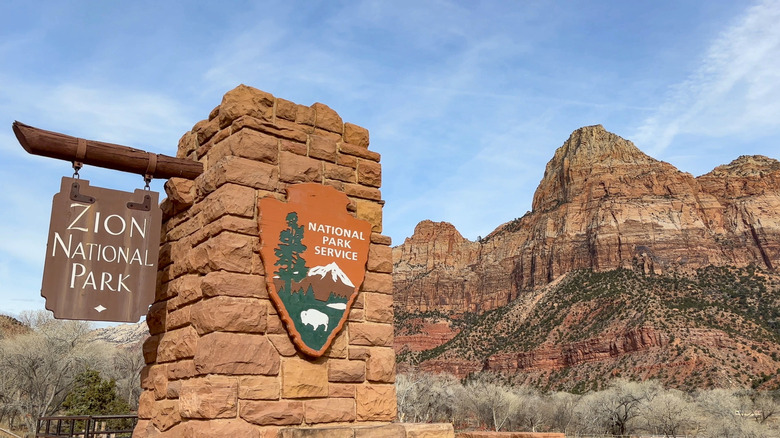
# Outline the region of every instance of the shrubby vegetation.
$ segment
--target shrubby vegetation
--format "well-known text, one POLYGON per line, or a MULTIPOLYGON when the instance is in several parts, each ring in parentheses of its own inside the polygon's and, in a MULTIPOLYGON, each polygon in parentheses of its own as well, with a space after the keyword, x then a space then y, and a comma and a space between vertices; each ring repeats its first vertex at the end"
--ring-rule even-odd
POLYGON ((0 334, 0 424, 8 425, 11 429, 33 431, 38 417, 69 413, 96 415, 110 412, 91 412, 90 408, 109 401, 112 413, 126 413, 136 408, 140 389, 138 378, 142 359, 140 351, 112 350, 101 347, 90 339, 90 323, 78 321, 55 320, 49 312, 42 311, 22 315, 22 323, 29 328, 26 332, 5 337, 0 334))
POLYGON ((511 386, 503 383, 499 376, 491 374, 472 375, 461 381, 449 375, 416 373, 398 375, 396 382, 398 400, 399 420, 407 422, 452 422, 458 430, 481 429, 500 431, 557 432, 570 436, 589 435, 650 435, 670 437, 775 437, 780 435, 780 395, 776 392, 758 392, 754 390, 728 390, 722 389, 704 390, 688 393, 673 389, 665 389, 656 381, 635 382, 622 379, 614 380, 603 390, 577 395, 565 392, 541 392, 529 386, 511 386))

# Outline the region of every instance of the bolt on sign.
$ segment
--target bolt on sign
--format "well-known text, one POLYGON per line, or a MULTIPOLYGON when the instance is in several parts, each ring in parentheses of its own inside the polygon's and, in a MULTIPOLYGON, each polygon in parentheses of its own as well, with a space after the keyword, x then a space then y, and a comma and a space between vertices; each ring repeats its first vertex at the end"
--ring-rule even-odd
POLYGON ((297 349, 310 356, 319 357, 325 352, 344 325, 364 279, 370 243, 371 224, 353 217, 345 210, 349 202, 346 195, 332 187, 309 183, 289 186, 287 203, 268 197, 259 200, 260 214, 261 255, 265 269, 269 293, 297 349))
POLYGON ((60 192, 54 195, 41 293, 46 300, 46 308, 54 312, 55 318, 99 321, 136 322, 146 314, 155 294, 162 213, 158 204, 158 192, 138 189, 133 193, 89 186, 89 181, 63 177, 60 192))

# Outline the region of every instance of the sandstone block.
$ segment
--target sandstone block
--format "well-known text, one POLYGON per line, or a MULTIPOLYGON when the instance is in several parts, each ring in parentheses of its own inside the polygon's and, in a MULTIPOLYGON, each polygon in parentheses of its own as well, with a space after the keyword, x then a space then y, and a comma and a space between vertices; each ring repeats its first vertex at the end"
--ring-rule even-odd
MULTIPOLYGON (((402 427, 406 430, 406 438, 451 438, 455 437, 453 425, 448 423, 436 423, 432 424, 420 423, 400 423, 402 427)), ((498 435, 504 436, 504 433, 498 433, 498 435)))
POLYGON ((396 418, 397 410, 396 394, 394 385, 389 384, 387 385, 363 385, 357 387, 356 396, 356 411, 358 421, 392 421, 396 418))
POLYGON ((358 219, 361 219, 367 221, 372 224, 372 231, 379 233, 382 231, 382 205, 378 202, 361 199, 356 199, 356 211, 358 219))
POLYGON ((368 347, 357 347, 351 346, 349 349, 349 360, 366 360, 370 357, 370 353, 371 349, 368 347))
POLYGON ((328 370, 327 363, 323 360, 313 362, 295 357, 285 358, 282 364, 282 394, 284 398, 326 397, 328 394, 328 370))
POLYGON ((201 288, 201 277, 197 275, 184 275, 174 279, 167 284, 169 290, 169 294, 175 296, 174 303, 176 308, 177 307, 197 301, 202 297, 201 288))
POLYGON ((322 182, 322 162, 312 158, 301 156, 288 152, 280 152, 280 180, 289 183, 318 182, 322 182))
POLYGON ((151 335, 156 335, 161 333, 165 330, 167 314, 167 301, 160 301, 162 302, 157 302, 152 305, 149 310, 146 317, 147 327, 151 335))
POLYGON ((152 408, 151 423, 161 431, 165 431, 180 423, 181 421, 181 417, 178 408, 178 400, 161 400, 155 402, 152 408))
POLYGON ((192 131, 197 137, 198 145, 203 145, 217 133, 219 129, 219 125, 216 121, 208 120, 202 120, 195 124, 192 131))
POLYGON ((207 224, 226 214, 236 216, 254 218, 256 205, 255 192, 253 188, 242 186, 235 184, 224 184, 218 188, 213 192, 207 193, 198 191, 200 205, 195 206, 200 207, 199 214, 199 218, 201 225, 207 224))
POLYGON ((182 328, 166 332, 161 335, 158 350, 157 361, 161 363, 174 361, 193 357, 198 343, 198 335, 194 328, 189 326, 182 328))
POLYGON ((315 427, 299 427, 281 428, 279 438, 353 438, 354 434, 350 426, 329 426, 315 427))
POLYGON ((324 174, 325 178, 332 179, 345 182, 355 182, 356 178, 355 169, 345 166, 329 163, 325 163, 324 170, 324 174))
POLYGON ((246 334, 213 332, 202 337, 198 343, 198 347, 194 360, 196 371, 200 374, 257 375, 275 375, 279 373, 280 359, 273 346, 265 336, 246 334))
POLYGON ((294 345, 290 340, 288 334, 268 334, 268 338, 274 346, 281 356, 287 357, 294 356, 297 352, 294 345))
POLYGON ((349 311, 348 320, 350 322, 361 322, 365 321, 364 310, 365 309, 358 309, 354 308, 349 311))
POLYGON ((278 164, 279 140, 272 136, 250 129, 243 129, 236 132, 225 140, 217 145, 210 151, 209 156, 210 162, 215 163, 227 156, 236 156, 251 160, 269 164, 278 164))
POLYGON ((180 404, 179 409, 182 418, 208 419, 223 418, 235 418, 237 414, 238 379, 220 376, 208 376, 200 378, 189 379, 182 382, 179 399, 180 404))
POLYGON ((288 140, 281 140, 280 147, 280 151, 285 151, 304 156, 307 155, 308 149, 307 144, 288 140))
POLYGON ((359 160, 358 165, 358 183, 374 187, 381 187, 381 166, 379 163, 367 160, 359 160))
POLYGON ((192 323, 200 335, 215 331, 253 333, 263 333, 266 327, 267 307, 267 300, 251 298, 242 298, 223 296, 218 296, 210 299, 203 300, 193 305, 192 318, 192 323))
POLYGON ((356 390, 356 384, 343 383, 329 383, 329 398, 355 398, 356 390))
POLYGON ((201 287, 203 296, 208 297, 222 296, 256 298, 267 298, 267 292, 264 276, 251 275, 221 271, 213 271, 202 277, 197 277, 202 279, 201 287))
POLYGON ((167 373, 167 369, 166 365, 153 365, 149 367, 144 367, 141 374, 141 387, 147 390, 152 390, 157 400, 166 398, 168 384, 167 373))
POLYGON ((354 345, 373 346, 392 346, 393 340, 393 326, 390 324, 364 323, 350 323, 349 328, 350 344, 354 345))
POLYGON ((395 382, 396 370, 396 363, 394 350, 391 348, 371 348, 370 355, 366 363, 366 379, 372 382, 389 383, 395 382))
POLYGON ((406 438, 406 431, 401 424, 388 424, 386 425, 376 426, 356 427, 354 431, 355 433, 354 438, 406 438))
POLYGON ((192 377, 197 374, 193 360, 182 360, 168 364, 167 368, 168 378, 170 380, 183 379, 192 377))
POLYGON ((381 155, 378 153, 371 151, 364 147, 357 146, 349 143, 339 143, 339 152, 342 154, 350 155, 355 157, 362 158, 373 161, 378 162, 380 161, 381 155))
POLYGON ((294 425, 301 424, 304 418, 303 403, 299 401, 245 401, 241 403, 240 412, 240 417, 245 420, 251 423, 264 426, 275 425, 294 425))
POLYGON ((391 324, 393 321, 393 295, 366 292, 364 297, 365 315, 365 321, 387 323, 391 324))
POLYGON ((315 109, 311 107, 300 105, 296 105, 296 117, 295 122, 301 124, 305 125, 314 126, 315 124, 315 109))
POLYGON ((392 248, 383 245, 371 244, 369 250, 369 255, 367 265, 367 269, 372 272, 375 272, 392 274, 393 265, 392 252, 392 248))
POLYGON ((353 197, 377 201, 381 201, 381 192, 379 189, 358 184, 345 183, 344 186, 344 191, 348 196, 353 197))
POLYGON ((181 178, 171 178, 165 183, 164 187, 168 198, 172 205, 174 212, 179 212, 193 205, 195 197, 194 188, 194 181, 181 178))
POLYGON ((311 106, 315 111, 315 126, 328 131, 341 134, 343 131, 343 122, 340 116, 336 112, 326 105, 321 103, 316 103, 311 106))
POLYGON ((358 158, 354 156, 338 153, 337 158, 336 164, 354 169, 357 169, 358 162, 358 158))
POLYGON ((382 235, 377 233, 372 233, 371 238, 371 243, 381 245, 387 246, 391 246, 392 245, 392 241, 391 237, 382 235))
POLYGON ((138 415, 139 419, 150 419, 154 413, 154 404, 157 403, 153 392, 149 391, 143 391, 139 398, 138 415))
POLYGON ((171 330, 183 327, 189 324, 191 320, 191 307, 187 306, 180 309, 169 312, 167 317, 166 324, 166 329, 171 330))
POLYGON ((269 309, 269 313, 267 321, 267 328, 266 330, 268 334, 283 334, 286 336, 288 336, 283 324, 278 314, 274 313, 270 313, 270 307, 269 309))
POLYGON ((193 268, 202 273, 221 270, 240 273, 250 273, 254 264, 255 249, 259 242, 258 238, 230 232, 224 232, 196 246, 190 254, 190 262, 193 268))
POLYGON ((367 272, 361 289, 364 291, 368 291, 383 294, 388 294, 392 296, 393 284, 393 279, 392 274, 372 272, 367 272))
POLYGON ((238 234, 247 235, 253 237, 258 237, 258 225, 256 220, 249 218, 225 215, 205 226, 192 234, 191 238, 185 239, 190 245, 188 252, 191 251, 192 247, 208 239, 212 238, 225 231, 234 232, 238 234))
POLYGON ((183 425, 182 438, 223 438, 227 437, 240 438, 276 438, 276 435, 267 435, 266 431, 257 426, 251 424, 239 419, 223 419, 219 420, 202 421, 190 420, 183 425))
POLYGON ((315 127, 313 133, 315 135, 325 137, 338 143, 342 142, 342 133, 336 133, 323 129, 319 127, 315 127))
POLYGON ((199 180, 198 190, 202 193, 210 193, 226 183, 232 183, 242 186, 266 190, 276 190, 278 184, 279 178, 277 166, 234 156, 227 156, 208 169, 199 180))
POLYGON ((364 381, 366 377, 366 363, 363 361, 355 361, 331 359, 328 365, 328 382, 345 383, 359 383, 364 381))
POLYGON ((242 84, 225 94, 222 101, 217 118, 220 127, 225 127, 230 125, 235 119, 247 115, 262 120, 271 121, 273 118, 274 97, 270 94, 257 89, 242 84))
POLYGON ((177 380, 175 381, 168 381, 167 386, 167 390, 164 398, 173 399, 178 399, 180 394, 181 386, 181 380, 177 380))
POLYGON ((329 398, 327 399, 317 399, 304 402, 304 417, 307 424, 346 422, 350 422, 355 421, 356 417, 355 406, 355 398, 329 398))
POLYGON ((144 359, 147 364, 155 363, 157 359, 157 348, 158 350, 160 335, 155 335, 147 338, 143 343, 142 348, 144 359))
POLYGON ((344 124, 344 133, 343 137, 345 142, 356 146, 368 148, 369 144, 369 131, 366 129, 357 125, 348 122, 344 124))
POLYGON ((296 116, 297 112, 297 105, 294 103, 285 99, 277 98, 276 101, 275 113, 277 118, 279 118, 291 121, 295 121, 296 116))
POLYGON ((197 135, 194 131, 190 131, 183 134, 178 143, 176 158, 186 158, 190 154, 196 150, 199 145, 197 135))
POLYGON ((307 136, 303 126, 281 119, 277 119, 275 123, 272 123, 249 116, 244 116, 235 120, 231 126, 232 132, 238 132, 243 129, 250 129, 258 131, 262 133, 270 135, 276 138, 291 140, 302 143, 306 142, 307 136))
POLYGON ((342 330, 334 339, 329 349, 325 352, 325 357, 332 358, 346 358, 347 356, 348 341, 345 330, 342 330))
POLYGON ((243 376, 239 378, 239 390, 238 395, 240 399, 253 400, 279 400, 281 387, 278 376, 243 376))
POLYGON ((335 141, 319 135, 312 135, 308 138, 310 139, 308 155, 311 157, 320 159, 331 162, 335 162, 336 160, 337 146, 335 141))

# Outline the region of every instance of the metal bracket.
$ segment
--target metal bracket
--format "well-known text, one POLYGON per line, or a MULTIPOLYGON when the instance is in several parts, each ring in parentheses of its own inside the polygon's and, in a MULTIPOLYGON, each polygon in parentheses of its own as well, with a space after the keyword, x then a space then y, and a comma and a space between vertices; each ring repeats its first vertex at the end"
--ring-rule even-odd
POLYGON ((150 211, 152 206, 151 199, 151 195, 144 195, 144 203, 128 202, 127 204, 127 208, 130 209, 144 211, 150 211))
POLYGON ((96 200, 94 197, 80 194, 79 190, 80 188, 80 182, 73 182, 71 188, 70 195, 70 199, 73 201, 91 204, 93 204, 96 200))

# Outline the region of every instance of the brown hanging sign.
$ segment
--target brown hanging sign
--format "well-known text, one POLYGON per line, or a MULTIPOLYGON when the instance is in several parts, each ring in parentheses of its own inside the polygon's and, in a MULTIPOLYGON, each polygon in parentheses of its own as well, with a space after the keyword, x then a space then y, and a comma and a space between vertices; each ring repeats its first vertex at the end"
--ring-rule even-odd
POLYGON ((346 195, 329 186, 308 183, 289 186, 287 204, 270 197, 259 200, 261 245, 261 255, 265 269, 269 293, 296 347, 308 356, 319 357, 325 352, 344 325, 364 278, 370 242, 371 224, 355 218, 345 211, 349 201, 346 195))
POLYGON ((155 293, 162 212, 158 204, 158 192, 137 189, 132 193, 89 186, 89 181, 63 177, 60 192, 54 195, 41 293, 46 300, 46 308, 54 312, 55 318, 99 321, 136 322, 147 313, 148 307, 153 301, 155 293))

